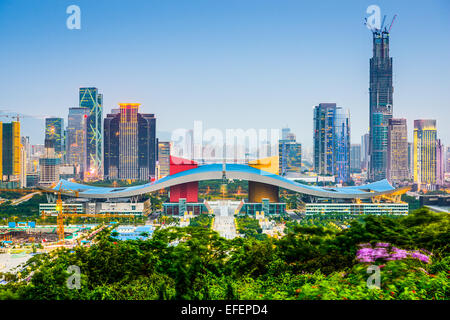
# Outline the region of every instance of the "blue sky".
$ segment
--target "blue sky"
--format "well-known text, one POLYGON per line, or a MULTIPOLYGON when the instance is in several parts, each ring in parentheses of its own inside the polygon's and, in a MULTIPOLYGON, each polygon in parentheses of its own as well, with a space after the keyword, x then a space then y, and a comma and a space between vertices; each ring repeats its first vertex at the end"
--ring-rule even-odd
MULTIPOLYGON (((297 134, 297 140, 307 146, 312 146, 312 107, 321 102, 335 102, 351 111, 352 142, 360 144, 360 136, 368 130, 368 102, 369 60, 371 53, 371 33, 363 24, 367 6, 375 3, 390 20, 394 14, 399 14, 391 31, 391 55, 394 60, 394 117, 407 117, 411 137, 414 119, 429 118, 438 120, 438 134, 445 144, 450 144, 450 128, 447 124, 450 112, 450 1, 371 1, 203 0, 171 0, 147 1, 129 0, 61 1, 0 0, 0 34, 2 43, 0 53, 0 110, 11 110, 38 116, 51 115, 67 118, 68 107, 77 106, 79 86, 97 86, 104 95, 105 114, 120 102, 137 102, 142 104, 140 111, 157 114, 158 131, 170 131, 180 127, 191 128, 194 120, 203 120, 205 128, 280 128, 287 125, 297 134), (66 29, 66 7, 76 3, 81 9, 81 30, 66 29)), ((33 143, 43 143, 43 126, 24 123, 23 133, 31 136, 33 143)))

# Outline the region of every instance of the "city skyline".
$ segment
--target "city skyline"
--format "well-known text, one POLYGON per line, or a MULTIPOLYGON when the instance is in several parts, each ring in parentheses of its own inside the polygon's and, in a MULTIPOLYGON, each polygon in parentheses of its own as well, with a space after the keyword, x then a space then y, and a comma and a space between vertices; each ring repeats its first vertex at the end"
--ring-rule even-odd
MULTIPOLYGON (((352 130, 351 143, 357 143, 368 128, 369 85, 368 68, 372 51, 371 32, 362 24, 366 8, 372 3, 361 1, 337 5, 330 2, 321 10, 293 1, 285 1, 282 6, 272 1, 258 2, 256 13, 251 11, 251 4, 234 2, 224 7, 224 16, 219 19, 217 9, 222 9, 222 4, 193 3, 184 5, 178 2, 170 4, 136 2, 127 9, 119 2, 79 2, 83 17, 81 30, 68 30, 65 26, 67 2, 57 3, 44 1, 38 6, 19 1, 0 4, 1 31, 10 50, 0 54, 1 61, 9 61, 3 68, 12 75, 0 82, 0 109, 39 116, 45 114, 66 118, 68 108, 78 106, 76 92, 77 88, 95 86, 105 95, 103 106, 105 115, 121 101, 135 101, 141 103, 145 112, 154 113, 159 118, 158 131, 170 132, 180 127, 191 128, 194 120, 203 120, 207 126, 223 129, 230 127, 250 128, 254 127, 281 128, 288 125, 304 147, 312 147, 312 107, 321 102, 334 102, 350 110, 352 130), (126 22, 131 11, 140 18, 136 23, 118 24, 114 18, 120 13, 126 22), (162 20, 170 13, 175 17, 185 13, 183 27, 175 21, 170 25, 162 20), (139 33, 146 42, 122 38, 125 31, 139 33), (348 37, 337 37, 333 30, 342 27, 348 37), (202 30, 200 23, 212 23, 211 31, 202 30), (322 19, 320 28, 313 21, 320 15, 331 19, 322 19), (86 53, 79 51, 82 42, 92 49, 86 53), (332 47, 333 51, 312 50, 326 45, 332 47), (234 27, 230 22, 236 15, 241 18, 234 27), (39 27, 33 32, 26 32, 32 23, 39 27), (200 8, 210 16, 202 16, 194 10, 200 8), (49 43, 48 34, 55 35, 55 41, 49 43), (45 78, 37 82, 36 74, 43 74, 45 78), (268 115, 270 108, 276 108, 277 113, 268 115), (170 116, 175 112, 180 115, 179 119, 170 116), (326 70, 327 78, 323 78, 321 70, 326 70), (18 94, 18 90, 27 92, 26 96, 18 94), (241 31, 240 36, 232 37, 237 31, 241 31), (264 25, 266 20, 273 28, 264 25), (270 12, 276 6, 277 12, 270 12), (44 75, 41 68, 47 68, 44 75)), ((437 129, 444 145, 450 141, 450 128, 442 125, 450 95, 444 88, 450 85, 445 75, 450 68, 449 60, 443 58, 449 44, 435 39, 443 37, 450 25, 444 18, 450 7, 445 1, 438 1, 425 5, 400 2, 394 7, 386 1, 379 1, 382 15, 399 14, 391 32, 390 56, 394 58, 395 117, 406 117, 410 129, 415 119, 437 119, 437 129), (417 28, 413 36, 408 33, 420 13, 433 18, 428 21, 433 34, 417 28), (419 39, 423 45, 419 48, 415 43, 419 39), (408 92, 420 92, 425 94, 413 95, 408 92)), ((34 140, 45 128, 42 120, 42 128, 32 129, 23 124, 23 135, 30 136, 34 144, 44 142, 34 140)), ((408 130, 408 140, 412 142, 412 130, 408 130)))

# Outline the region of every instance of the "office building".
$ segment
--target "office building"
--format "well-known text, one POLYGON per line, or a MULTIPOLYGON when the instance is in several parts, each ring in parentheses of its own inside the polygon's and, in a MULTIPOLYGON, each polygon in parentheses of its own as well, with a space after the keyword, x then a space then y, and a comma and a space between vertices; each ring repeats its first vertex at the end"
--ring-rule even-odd
POLYGON ((162 141, 158 141, 158 157, 159 173, 159 177, 157 178, 161 178, 169 175, 170 173, 170 157, 171 143, 169 142, 162 141))
POLYGON ((336 143, 335 154, 336 156, 335 175, 339 184, 346 183, 350 181, 350 145, 351 147, 350 138, 350 117, 348 111, 344 112, 342 108, 337 108, 336 111, 335 129, 336 137, 336 143))
POLYGON ((156 137, 156 119, 154 114, 142 114, 138 112, 140 104, 132 103, 124 103, 120 105, 120 111, 108 114, 104 121, 104 171, 105 179, 115 180, 116 179, 122 180, 126 179, 137 180, 150 180, 155 178, 155 172, 157 152, 156 137))
POLYGON ((445 181, 445 149, 443 144, 442 146, 441 140, 437 138, 436 147, 436 184, 439 186, 443 186, 445 181))
POLYGON ((296 141, 296 135, 294 133, 288 132, 290 133, 286 134, 286 140, 291 141, 296 141))
POLYGON ((362 170, 366 171, 368 170, 369 158, 369 134, 367 133, 362 136, 361 137, 361 168, 362 170))
POLYGON ((64 118, 51 118, 45 118, 45 139, 53 140, 55 145, 55 153, 63 159, 65 155, 65 139, 64 122, 64 118))
POLYGON ((387 173, 387 177, 390 182, 395 184, 409 179, 408 147, 407 134, 407 123, 406 119, 389 119, 388 126, 388 150, 387 173))
POLYGON ((414 144, 410 142, 408 142, 408 162, 409 176, 409 180, 413 180, 414 172, 414 144))
POLYGON ((285 127, 283 128, 282 129, 282 136, 281 140, 288 140, 288 137, 287 139, 289 132, 290 134, 290 128, 286 127, 285 127))
POLYGON ((369 165, 368 176, 369 180, 374 181, 385 179, 387 176, 387 157, 388 135, 388 122, 393 113, 393 96, 392 73, 392 59, 389 55, 389 32, 378 29, 372 30, 373 40, 373 56, 370 60, 369 115, 369 165))
POLYGON ((103 166, 102 162, 103 152, 103 132, 102 128, 103 118, 103 95, 99 93, 97 88, 93 87, 79 88, 79 107, 88 109, 89 113, 87 119, 87 124, 86 166, 86 172, 85 176, 90 179, 96 179, 102 177, 103 166))
POLYGON ((359 144, 351 144, 350 153, 350 169, 351 173, 360 173, 361 171, 361 162, 362 164, 361 157, 361 145, 359 144))
POLYGON ((322 103, 314 107, 314 171, 320 175, 331 175, 336 176, 338 183, 350 182, 350 125, 349 114, 340 107, 337 107, 335 103, 322 103))
POLYGON ((14 121, 10 123, 0 123, 0 136, 1 146, 0 153, 1 157, 0 166, 0 170, 2 181, 12 181, 17 182, 17 187, 20 178, 21 170, 21 150, 20 127, 20 122, 14 121))
POLYGON ((300 173, 302 164, 302 148, 301 144, 296 142, 294 138, 294 140, 279 140, 279 175, 284 176, 289 175, 289 173, 300 173))
POLYGON ((425 188, 428 189, 433 189, 436 183, 436 153, 437 139, 436 120, 414 120, 414 181, 417 185, 419 189, 425 188))
POLYGON ((361 136, 361 159, 362 163, 361 165, 361 169, 366 171, 368 170, 369 160, 369 135, 368 133, 361 136))
POLYGON ((60 157, 55 151, 55 139, 45 139, 45 152, 43 157, 39 159, 39 184, 43 186, 49 187, 57 183, 60 179, 59 168, 61 161, 60 157))
POLYGON ((450 148, 449 145, 446 149, 446 173, 450 173, 450 148))
POLYGON ((84 179, 84 174, 87 167, 87 127, 89 112, 88 108, 69 108, 67 132, 67 145, 66 162, 75 167, 76 174, 80 179, 84 179))
POLYGON ((311 215, 315 215, 338 214, 362 216, 365 215, 408 215, 408 203, 336 203, 306 203, 304 209, 306 216, 311 215))
POLYGON ((20 146, 20 168, 19 181, 19 185, 22 189, 23 188, 27 187, 27 153, 24 145, 22 143, 20 146))

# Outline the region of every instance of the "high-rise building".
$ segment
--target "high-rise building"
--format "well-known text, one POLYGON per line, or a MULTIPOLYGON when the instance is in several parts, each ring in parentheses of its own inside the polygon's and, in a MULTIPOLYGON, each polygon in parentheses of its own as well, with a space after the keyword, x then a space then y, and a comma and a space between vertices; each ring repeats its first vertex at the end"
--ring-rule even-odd
POLYGON ((361 168, 363 170, 368 170, 369 158, 369 134, 367 133, 362 136, 361 137, 361 163, 362 161, 361 168))
POLYGON ((290 132, 290 128, 286 127, 282 128, 282 136, 281 140, 288 140, 288 138, 287 137, 290 132))
POLYGON ((350 178, 350 125, 349 114, 340 107, 337 107, 335 103, 322 103, 314 108, 314 168, 317 173, 321 175, 332 175, 336 176, 339 183, 349 182, 350 178))
POLYGON ((68 124, 66 132, 67 138, 66 146, 67 144, 66 162, 74 166, 76 170, 76 174, 79 178, 84 179, 84 174, 87 167, 87 126, 89 111, 87 108, 69 108, 68 124))
POLYGON ((350 119, 349 112, 344 112, 344 110, 338 107, 336 110, 335 130, 336 136, 336 146, 335 150, 336 158, 335 156, 336 166, 335 173, 338 183, 345 183, 350 181, 350 145, 351 147, 350 138, 350 119))
POLYGON ((388 120, 392 118, 393 110, 393 96, 392 73, 392 59, 389 55, 389 34, 388 30, 372 29, 373 39, 373 56, 370 60, 370 82, 369 93, 370 97, 369 122, 369 165, 368 176, 369 180, 374 181, 385 179, 387 176, 387 156, 388 134, 388 120))
MULTIPOLYGON (((21 143, 20 150, 20 167, 19 184, 21 188, 23 188, 27 187, 27 154, 25 146, 22 144, 21 143)), ((24 136, 23 138, 22 136, 22 142, 23 140, 24 136)))
POLYGON ((315 107, 314 112, 314 166, 315 172, 322 175, 334 173, 334 155, 333 153, 335 145, 334 121, 336 110, 336 104, 332 103, 322 103, 315 107))
POLYGON ((60 159, 59 155, 55 151, 55 139, 45 139, 45 152, 43 157, 39 159, 39 184, 43 186, 51 186, 59 181, 59 173, 60 159))
POLYGON ((409 180, 412 180, 414 176, 414 144, 410 142, 408 142, 408 162, 409 176, 409 180))
POLYGON ((97 88, 93 87, 79 88, 79 107, 86 108, 89 110, 87 125, 86 168, 86 172, 90 178, 101 178, 103 171, 103 133, 102 129, 103 113, 103 95, 99 93, 97 88))
POLYGON ((55 150, 56 154, 60 156, 63 159, 65 155, 65 145, 64 118, 56 118, 45 118, 45 139, 53 140, 55 145, 55 150))
POLYGON ((286 139, 284 140, 295 141, 296 141, 296 135, 294 133, 290 132, 287 134, 286 135, 286 139))
POLYGON ((442 146, 441 140, 437 138, 436 151, 436 183, 439 187, 444 185, 445 177, 445 153, 444 155, 445 149, 443 144, 442 146))
POLYGON ((21 155, 20 122, 14 121, 10 123, 0 123, 1 128, 0 133, 1 149, 0 151, 1 157, 0 174, 1 172, 2 181, 19 181, 20 177, 21 169, 21 155))
POLYGON ((32 171, 31 169, 32 165, 31 156, 32 156, 32 152, 31 148, 32 148, 30 141, 29 136, 25 136, 27 137, 21 137, 21 143, 24 149, 25 155, 26 156, 24 165, 27 173, 32 171))
POLYGON ((156 119, 154 114, 142 114, 138 112, 139 104, 131 103, 120 104, 120 112, 116 113, 108 114, 104 121, 104 171, 105 179, 115 180, 114 179, 150 180, 155 177, 155 170, 157 153, 156 136, 156 119))
POLYGON ((389 119, 388 126, 388 150, 387 173, 388 180, 392 183, 398 183, 409 179, 408 147, 407 132, 407 123, 406 119, 389 119))
POLYGON ((361 157, 361 145, 359 144, 351 144, 350 153, 350 169, 352 173, 357 173, 361 172, 361 162, 362 164, 361 157))
POLYGON ((160 170, 158 179, 169 175, 170 173, 170 154, 171 146, 170 142, 160 141, 158 141, 158 158, 159 170, 160 170))
POLYGON ((302 147, 300 143, 298 143, 294 140, 279 140, 279 174, 284 177, 290 173, 300 173, 302 164, 302 147))
MULTIPOLYGON (((31 174, 38 175, 39 169, 39 160, 45 153, 45 148, 43 144, 41 145, 31 145, 30 148, 30 158, 28 162, 27 170, 27 174, 31 174)), ((26 184, 30 186, 28 183, 26 184)), ((38 183, 38 178, 37 181, 38 183)))
POLYGON ((449 145, 446 149, 446 172, 449 173, 450 173, 450 147, 449 145))
POLYGON ((418 189, 426 188, 428 189, 432 188, 436 183, 436 153, 437 139, 436 120, 414 120, 414 182, 418 185, 418 189))

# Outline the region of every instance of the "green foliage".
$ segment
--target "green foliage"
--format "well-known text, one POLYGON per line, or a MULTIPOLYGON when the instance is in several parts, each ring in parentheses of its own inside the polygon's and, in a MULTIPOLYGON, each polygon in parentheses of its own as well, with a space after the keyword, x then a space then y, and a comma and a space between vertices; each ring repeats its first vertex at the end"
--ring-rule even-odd
POLYGON ((21 219, 29 219, 27 220, 34 219, 40 217, 39 207, 39 203, 46 203, 47 201, 46 196, 42 194, 37 194, 39 195, 35 195, 30 199, 15 206, 12 206, 9 201, 3 202, 5 203, 0 204, 0 218, 5 225, 7 220, 13 221, 15 217, 18 222, 21 219))
POLYGON ((105 230, 99 233, 98 241, 89 248, 62 249, 46 254, 37 255, 30 259, 20 275, 0 274, 0 278, 10 282, 0 287, 0 299, 246 299, 303 299, 307 300, 336 299, 348 300, 355 299, 385 300, 400 299, 449 299, 450 256, 448 250, 450 217, 446 214, 433 213, 425 209, 421 209, 406 217, 367 216, 363 221, 351 221, 352 227, 344 230, 330 226, 331 221, 322 221, 323 225, 310 225, 288 221, 290 228, 286 236, 279 239, 254 237, 259 234, 254 219, 244 218, 238 219, 239 228, 247 237, 226 240, 203 224, 208 218, 200 216, 195 225, 182 228, 174 227, 156 230, 150 240, 116 241, 109 237, 111 230, 105 230), (374 243, 379 241, 386 242, 404 249, 426 249, 432 253, 431 264, 426 264, 416 259, 390 261, 381 266, 381 289, 368 289, 367 284, 367 264, 359 263, 354 259, 360 243, 374 243), (69 276, 66 269, 71 265, 79 266, 81 273, 81 289, 68 289, 66 282, 69 276))
POLYGON ((212 219, 213 221, 212 215, 205 214, 201 214, 191 219, 190 220, 190 226, 194 227, 211 228, 212 226, 212 219))
POLYGON ((259 223, 256 219, 246 216, 244 217, 240 217, 236 218, 237 226, 237 231, 241 234, 245 235, 246 237, 253 238, 260 240, 266 239, 267 235, 262 233, 262 229, 259 224, 259 223))
POLYGON ((409 212, 411 212, 420 208, 421 207, 420 202, 420 200, 419 200, 414 197, 404 194, 401 196, 401 200, 409 204, 408 205, 409 212))
POLYGON ((7 199, 18 199, 25 195, 26 194, 18 192, 12 191, 1 191, 0 194, 0 198, 7 199))

